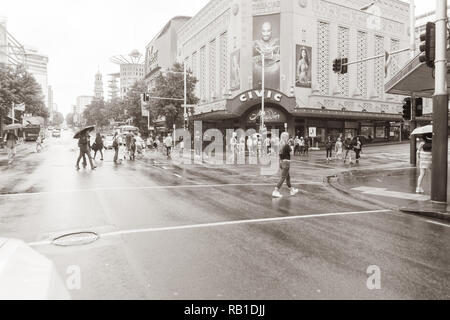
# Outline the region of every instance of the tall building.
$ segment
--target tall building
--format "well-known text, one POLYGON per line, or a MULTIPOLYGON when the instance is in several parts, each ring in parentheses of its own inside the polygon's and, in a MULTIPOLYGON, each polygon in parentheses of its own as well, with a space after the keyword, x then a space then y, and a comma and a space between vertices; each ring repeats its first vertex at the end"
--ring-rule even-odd
POLYGON ((154 84, 154 81, 159 74, 160 70, 170 69, 177 61, 177 32, 185 23, 191 19, 191 17, 182 16, 178 16, 171 19, 150 42, 146 47, 145 62, 145 79, 150 91, 154 84))
POLYGON ((409 60, 409 51, 393 56, 391 65, 386 70, 385 59, 381 58, 349 66, 347 74, 334 74, 332 68, 333 59, 345 57, 352 61, 379 55, 409 47, 409 4, 399 0, 376 1, 370 7, 367 0, 211 0, 204 8, 178 30, 178 61, 186 63, 199 81, 197 85, 197 96, 202 100, 196 110, 195 119, 204 121, 203 129, 215 128, 224 130, 230 128, 257 129, 256 119, 262 110, 262 72, 265 76, 265 123, 268 130, 275 129, 282 131, 287 127, 291 135, 307 136, 312 134, 317 136, 316 141, 322 142, 329 136, 363 135, 374 141, 385 141, 399 138, 402 119, 402 98, 384 93, 385 81, 395 74, 409 60))
POLYGON ((36 81, 40 85, 42 92, 43 97, 44 95, 44 101, 49 110, 52 110, 52 105, 48 104, 48 93, 47 89, 48 85, 48 68, 47 68, 49 60, 48 56, 39 53, 37 49, 32 47, 26 46, 25 49, 25 65, 28 72, 33 75, 36 81))
POLYGON ((110 79, 108 82, 108 88, 109 90, 108 94, 109 100, 110 102, 119 99, 119 90, 118 81, 120 81, 120 73, 113 73, 115 74, 110 74, 110 79))
POLYGON ((86 107, 92 103, 95 97, 91 96, 79 96, 78 98, 77 96, 76 113, 78 114, 82 114, 86 107))
POLYGON ((25 48, 13 35, 8 32, 7 25, 7 19, 4 17, 0 17, 0 64, 12 65, 16 65, 25 64, 25 48))
POLYGON ((120 66, 120 96, 122 100, 127 93, 130 88, 135 84, 135 82, 144 78, 144 66, 142 56, 142 54, 138 52, 140 51, 134 50, 127 56, 122 55, 111 58, 112 62, 120 66))
POLYGON ((103 84, 102 75, 98 70, 98 72, 95 76, 95 82, 94 97, 95 99, 100 100, 104 98, 104 93, 103 84))

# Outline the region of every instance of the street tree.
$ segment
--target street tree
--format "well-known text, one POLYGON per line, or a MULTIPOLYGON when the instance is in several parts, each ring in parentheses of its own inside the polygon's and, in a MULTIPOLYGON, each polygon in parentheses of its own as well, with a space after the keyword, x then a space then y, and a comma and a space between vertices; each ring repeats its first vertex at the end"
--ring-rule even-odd
POLYGON ((142 80, 138 80, 134 84, 127 93, 122 102, 123 109, 125 118, 127 121, 130 120, 131 124, 139 128, 141 131, 146 132, 147 130, 147 118, 142 117, 141 94, 147 91, 147 84, 142 80))
POLYGON ((53 116, 53 125, 60 126, 64 121, 64 117, 62 113, 60 112, 55 112, 53 116))
POLYGON ((72 113, 68 113, 65 118, 66 122, 67 125, 69 126, 73 126, 74 122, 74 114, 72 113))
MULTIPOLYGON (((184 99, 184 68, 183 64, 176 63, 171 69, 171 72, 161 73, 156 80, 155 86, 151 92, 151 96, 167 98, 184 99)), ((152 99, 150 102, 150 110, 152 119, 163 117, 165 117, 166 127, 170 129, 174 124, 178 127, 182 127, 184 122, 184 114, 183 101, 179 100, 162 100, 152 99)), ((191 71, 188 71, 187 76, 187 104, 197 104, 199 100, 194 93, 196 85, 198 81, 193 75, 191 71)))
POLYGON ((107 114, 107 108, 103 99, 99 100, 100 99, 94 99, 91 104, 87 106, 83 112, 83 116, 85 120, 86 118, 87 125, 94 125, 98 127, 103 127, 109 125, 109 120, 107 114))

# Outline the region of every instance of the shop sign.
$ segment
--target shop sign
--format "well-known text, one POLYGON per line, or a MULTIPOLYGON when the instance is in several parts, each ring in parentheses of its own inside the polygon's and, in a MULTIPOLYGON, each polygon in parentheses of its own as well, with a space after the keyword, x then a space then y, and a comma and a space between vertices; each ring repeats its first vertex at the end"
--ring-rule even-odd
MULTIPOLYGON (((256 100, 261 100, 263 94, 262 90, 252 90, 245 93, 240 96, 240 101, 244 103, 249 101, 256 100)), ((266 90, 265 93, 265 99, 276 102, 281 103, 282 98, 282 94, 280 93, 274 92, 270 90, 266 90)))
MULTIPOLYGON (((284 114, 277 110, 272 108, 266 108, 265 111, 264 121, 267 122, 286 122, 286 118, 284 114)), ((251 122, 255 122, 257 118, 261 116, 261 110, 258 110, 251 113, 248 119, 251 122)))
POLYGON ((317 128, 315 127, 309 127, 309 137, 316 138, 317 136, 317 128))

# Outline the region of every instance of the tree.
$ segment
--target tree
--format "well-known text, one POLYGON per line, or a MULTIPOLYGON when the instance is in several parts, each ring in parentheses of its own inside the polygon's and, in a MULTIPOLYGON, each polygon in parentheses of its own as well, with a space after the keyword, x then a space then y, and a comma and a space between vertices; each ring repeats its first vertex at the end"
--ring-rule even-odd
POLYGON ((91 104, 87 106, 85 110, 83 111, 83 115, 87 122, 87 125, 94 125, 100 127, 106 126, 109 125, 109 120, 107 114, 107 109, 104 101, 102 98, 101 100, 95 99, 91 104))
MULTIPOLYGON (((157 77, 155 86, 151 93, 152 96, 181 99, 184 99, 184 76, 183 72, 184 68, 183 64, 175 63, 171 70, 173 72, 162 73, 157 77)), ((184 114, 183 101, 173 100, 151 100, 150 109, 153 119, 159 117, 166 117, 166 128, 172 128, 174 124, 178 127, 182 126, 184 122, 184 114)), ((199 100, 194 93, 197 82, 197 79, 193 76, 190 70, 187 75, 187 104, 197 104, 199 100)))
POLYGON ((29 113, 35 116, 40 116, 44 118, 48 118, 49 114, 44 102, 44 97, 42 94, 42 90, 32 75, 27 72, 23 66, 12 67, 3 65, 0 68, 0 132, 3 120, 9 113, 13 104, 25 104, 25 113, 29 113))
POLYGON ((72 113, 68 113, 65 118, 66 124, 69 126, 73 126, 74 122, 74 114, 72 113))
POLYGON ((142 80, 138 80, 134 84, 127 93, 122 102, 123 109, 125 116, 126 120, 132 120, 132 124, 140 129, 145 132, 147 131, 147 119, 142 116, 141 99, 141 94, 147 91, 147 84, 142 80))
POLYGON ((58 112, 56 112, 53 117, 53 124, 57 126, 62 125, 64 121, 64 117, 62 113, 58 112))

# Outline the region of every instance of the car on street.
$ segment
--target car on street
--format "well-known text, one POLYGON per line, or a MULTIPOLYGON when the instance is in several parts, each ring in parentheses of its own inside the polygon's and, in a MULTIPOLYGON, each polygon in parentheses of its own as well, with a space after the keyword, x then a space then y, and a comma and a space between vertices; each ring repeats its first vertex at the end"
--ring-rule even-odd
POLYGON ((52 132, 52 137, 59 138, 61 137, 61 129, 54 129, 52 132))

